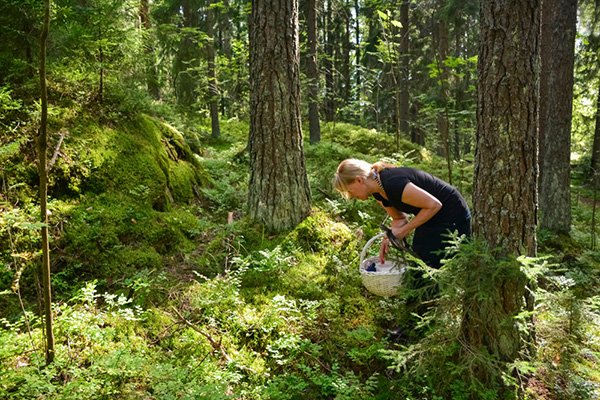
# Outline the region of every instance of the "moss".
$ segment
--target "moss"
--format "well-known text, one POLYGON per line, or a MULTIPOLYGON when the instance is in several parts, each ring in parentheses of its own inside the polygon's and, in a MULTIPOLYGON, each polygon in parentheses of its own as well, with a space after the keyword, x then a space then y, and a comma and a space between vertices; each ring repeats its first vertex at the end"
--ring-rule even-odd
POLYGON ((396 154, 405 155, 417 162, 423 161, 423 159, 428 157, 427 152, 420 146, 404 139, 400 139, 396 145, 395 135, 385 134, 372 129, 368 129, 345 123, 331 123, 322 127, 322 132, 323 138, 334 143, 339 143, 348 149, 352 149, 355 155, 352 157, 357 157, 357 153, 371 156, 382 157, 390 157, 396 154))
POLYGON ((143 201, 144 196, 134 188, 127 195, 112 192, 108 192, 89 200, 67 206, 64 202, 60 204, 56 218, 64 221, 64 234, 56 244, 66 255, 58 268, 70 276, 77 276, 83 279, 98 278, 116 278, 142 268, 151 268, 162 267, 170 256, 177 251, 191 247, 191 240, 199 231, 200 221, 191 212, 177 208, 167 212, 161 212, 153 209, 151 205, 143 201), (78 264, 77 270, 72 269, 78 264))
POLYGON ((158 210, 169 210, 172 202, 181 203, 188 202, 200 194, 199 187, 210 186, 210 179, 198 157, 194 155, 184 139, 182 134, 157 119, 144 115, 140 115, 115 126, 99 125, 95 118, 83 115, 66 137, 61 151, 63 156, 57 162, 51 175, 50 196, 62 198, 77 196, 85 192, 103 193, 107 191, 115 191, 126 194, 131 191, 144 187, 145 201, 158 210))
POLYGON ((193 170, 184 165, 176 163, 173 163, 170 167, 168 172, 170 193, 171 193, 175 202, 182 203, 186 203, 193 199, 196 195, 196 192, 201 184, 198 182, 197 175, 193 170))
POLYGON ((331 251, 335 251, 334 249, 339 248, 352 239, 352 235, 350 230, 345 224, 333 222, 326 214, 321 211, 313 210, 312 214, 296 227, 296 229, 290 234, 290 238, 307 251, 324 252, 331 251))

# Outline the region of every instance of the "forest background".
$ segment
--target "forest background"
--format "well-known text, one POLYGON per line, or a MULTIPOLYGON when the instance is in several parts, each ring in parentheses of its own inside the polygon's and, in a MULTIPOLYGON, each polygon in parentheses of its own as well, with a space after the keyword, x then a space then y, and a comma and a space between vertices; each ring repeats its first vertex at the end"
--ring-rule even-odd
MULTIPOLYGON (((540 228, 529 237, 538 241, 531 248, 500 251, 485 240, 451 244, 462 251, 438 272, 424 270, 440 283, 443 301, 423 320, 428 335, 412 343, 396 344, 385 337, 403 315, 403 297, 379 298, 364 290, 358 271, 359 254, 368 239, 377 234, 385 216, 377 204, 345 202, 330 188, 335 168, 343 158, 380 159, 425 170, 455 185, 471 204, 479 200, 477 168, 486 164, 474 155, 479 135, 478 94, 483 63, 477 59, 485 40, 479 18, 488 16, 490 2, 440 0, 419 2, 348 0, 295 2, 298 40, 297 59, 282 54, 281 62, 299 67, 297 103, 303 127, 294 132, 310 191, 309 207, 297 221, 270 220, 254 208, 257 189, 255 154, 274 159, 271 170, 285 169, 260 136, 254 102, 261 60, 250 39, 258 40, 257 21, 269 21, 268 4, 286 9, 285 2, 185 0, 52 0, 47 48, 43 51, 44 2, 36 0, 0 1, 0 318, 0 398, 381 399, 467 399, 471 398, 592 399, 600 396, 598 270, 600 255, 596 242, 597 165, 600 158, 600 106, 598 6, 592 1, 571 1, 497 2, 518 20, 518 4, 533 3, 535 12, 556 8, 565 20, 541 19, 541 26, 573 34, 565 38, 574 58, 561 73, 544 63, 563 42, 532 42, 542 61, 530 82, 539 82, 540 133, 545 119, 568 129, 568 143, 561 137, 540 140, 539 163, 542 174, 554 165, 569 177, 546 185, 539 179, 540 228), (45 327, 42 273, 42 229, 49 230, 54 316, 52 362, 48 363, 49 336, 45 327), (46 105, 48 135, 48 212, 41 219, 39 138, 46 105), (569 76, 549 84, 569 99, 568 110, 554 108, 560 96, 543 90, 548 77, 569 76), (474 304, 492 317, 469 326, 466 316, 475 317, 474 304), (40 100, 40 85, 47 78, 47 104, 40 100), (552 195, 566 189, 569 198, 558 204, 552 195), (517 343, 511 356, 502 351, 505 342, 517 343), (551 154, 556 149, 569 152, 567 162, 551 154), (477 341, 496 328, 493 342, 477 341)), ((488 158, 487 171, 508 160, 488 158)), ((506 191, 519 177, 505 176, 506 191)))

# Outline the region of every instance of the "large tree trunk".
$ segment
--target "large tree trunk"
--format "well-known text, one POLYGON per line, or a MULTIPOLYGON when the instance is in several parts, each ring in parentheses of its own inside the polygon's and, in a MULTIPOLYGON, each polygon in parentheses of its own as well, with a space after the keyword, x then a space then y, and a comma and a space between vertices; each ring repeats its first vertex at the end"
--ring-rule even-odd
MULTIPOLYGON (((473 199, 473 233, 487 242, 499 260, 516 255, 536 256, 538 143, 537 131, 539 57, 539 0, 486 0, 480 2, 480 44, 478 68, 479 79, 477 121, 477 139, 473 199)), ((492 275, 493 282, 482 282, 480 286, 489 288, 488 298, 467 298, 462 323, 462 341, 466 346, 490 353, 499 361, 509 363, 515 360, 521 348, 521 339, 515 318, 524 306, 523 299, 527 297, 527 281, 516 262, 507 273, 506 266, 511 261, 498 261, 489 268, 497 268, 501 277, 492 275)), ((533 305, 528 297, 528 308, 533 305)), ((481 371, 483 380, 487 371, 481 371)))
POLYGON ((320 125, 318 95, 318 80, 319 78, 317 62, 317 43, 318 39, 317 34, 317 0, 308 0, 307 3, 308 10, 307 15, 307 31, 308 47, 307 68, 308 90, 308 102, 310 143, 313 144, 320 142, 321 138, 320 125))
POLYGON ((477 138, 475 164, 473 230, 475 234, 488 240, 492 248, 501 248, 503 254, 523 254, 531 256, 536 255, 537 197, 537 175, 538 171, 537 150, 537 126, 539 59, 538 43, 539 33, 539 0, 493 0, 481 2, 480 21, 480 51, 478 65, 479 85, 478 89, 477 138))
POLYGON ((541 15, 541 43, 540 47, 541 61, 540 88, 539 147, 540 174, 539 179, 539 204, 541 212, 540 227, 558 232, 566 233, 570 232, 571 222, 570 153, 571 149, 571 130, 573 87, 574 49, 577 13, 577 2, 572 0, 543 0, 541 15))
POLYGON ((250 123, 249 146, 251 172, 249 186, 249 212, 251 217, 264 224, 268 230, 274 231, 292 228, 306 217, 310 209, 310 191, 304 160, 301 124, 300 101, 299 46, 298 7, 297 2, 284 0, 252 0, 252 26, 250 36, 250 123))
POLYGON ((211 120, 212 138, 220 138, 219 111, 218 100, 219 94, 217 84, 215 66, 214 35, 215 13, 214 7, 211 6, 212 2, 211 0, 207 0, 206 7, 207 7, 206 16, 206 32, 208 37, 207 44, 208 83, 209 95, 209 107, 211 120))
POLYGON ((40 178, 40 221, 45 225, 41 228, 42 246, 42 269, 44 289, 44 304, 47 347, 46 352, 46 361, 48 365, 54 361, 55 353, 55 347, 53 331, 53 325, 50 264, 47 207, 47 169, 46 165, 47 137, 47 119, 48 109, 46 75, 46 43, 49 29, 50 19, 50 0, 45 0, 44 24, 40 38, 40 72, 39 70, 41 93, 41 121, 39 133, 37 140, 38 163, 40 178))

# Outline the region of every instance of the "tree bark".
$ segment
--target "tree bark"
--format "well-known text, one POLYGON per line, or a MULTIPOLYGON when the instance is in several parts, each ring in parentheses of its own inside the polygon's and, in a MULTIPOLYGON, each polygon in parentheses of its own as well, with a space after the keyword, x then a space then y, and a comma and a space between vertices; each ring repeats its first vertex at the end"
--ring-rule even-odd
POLYGON ((151 31, 152 26, 150 18, 150 13, 149 0, 141 0, 139 11, 139 15, 142 28, 145 32, 144 43, 147 66, 146 69, 146 74, 147 86, 149 94, 155 99, 160 99, 160 89, 158 80, 158 76, 155 59, 154 58, 154 49, 152 44, 151 31))
POLYGON ((40 179, 40 221, 44 224, 41 229, 42 245, 42 269, 44 288, 44 301, 46 336, 47 341, 46 358, 47 364, 53 363, 55 355, 55 347, 53 330, 52 300, 50 263, 47 206, 47 170, 46 166, 47 136, 47 120, 48 108, 46 74, 46 45, 50 22, 50 0, 45 0, 44 23, 40 38, 40 68, 41 106, 41 121, 39 133, 37 140, 38 154, 38 164, 40 179))
POLYGON ((334 49, 335 44, 332 19, 332 2, 328 0, 327 5, 325 29, 326 34, 325 47, 325 51, 326 55, 324 60, 326 93, 325 92, 324 109, 324 114, 326 122, 331 122, 335 120, 336 108, 333 67, 334 49))
POLYGON ((318 81, 319 77, 317 59, 317 31, 317 0, 308 0, 307 3, 308 10, 307 15, 307 33, 308 45, 307 70, 309 107, 309 124, 310 144, 315 144, 321 141, 318 90, 318 81))
POLYGON ((448 69, 444 63, 448 55, 448 50, 449 46, 448 39, 448 28, 445 21, 441 19, 438 22, 439 35, 438 56, 438 63, 440 86, 440 99, 444 110, 438 114, 437 121, 437 126, 441 141, 441 145, 439 151, 446 159, 448 170, 448 183, 452 184, 452 171, 451 156, 449 138, 449 122, 448 101, 449 95, 448 91, 449 77, 448 69))
POLYGON ((214 41, 215 10, 212 6, 212 0, 207 0, 206 5, 207 9, 206 14, 206 33, 208 38, 207 43, 208 84, 209 94, 209 106, 211 121, 211 127, 212 131, 211 136, 214 138, 220 138, 219 109, 218 101, 219 95, 216 77, 214 41))
POLYGON ((351 81, 350 77, 351 73, 350 62, 351 45, 350 40, 351 36, 350 17, 350 4, 349 0, 347 0, 343 6, 343 10, 344 32, 343 37, 344 43, 342 49, 342 62, 341 71, 343 71, 344 78, 343 89, 343 103, 344 107, 349 105, 351 98, 351 81))
POLYGON ((356 45, 355 49, 356 65, 356 100, 360 105, 362 91, 361 74, 361 53, 360 30, 360 22, 359 18, 360 12, 359 0, 355 0, 355 31, 356 45))
MULTIPOLYGON (((221 18, 218 19, 220 46, 221 50, 227 61, 227 68, 231 67, 233 59, 232 50, 232 33, 234 28, 234 24, 230 17, 231 11, 229 0, 223 1, 224 9, 220 10, 221 18)), ((230 103, 231 99, 234 94, 235 83, 231 82, 221 83, 221 88, 220 105, 221 116, 226 117, 231 112, 230 107, 230 103)), ((233 103, 237 102, 236 101, 235 97, 233 97, 233 103)))
MULTIPOLYGON (((195 36, 188 31, 183 33, 177 54, 174 61, 175 65, 175 76, 176 80, 175 85, 178 104, 187 107, 191 106, 194 102, 196 98, 196 82, 194 69, 198 66, 198 45, 195 36)), ((198 18, 193 6, 193 0, 181 0, 181 8, 183 15, 183 24, 184 28, 198 28, 198 18)))
POLYGON ((592 150, 592 155, 590 167, 590 177, 593 182, 595 175, 600 173, 599 167, 600 169, 600 85, 598 91, 598 95, 596 113, 595 131, 592 150))
POLYGON ((478 68, 479 77, 474 189, 473 196, 473 230, 475 235, 483 237, 489 241, 492 248, 500 248, 502 254, 523 254, 532 256, 536 254, 538 148, 537 127, 539 61, 538 41, 539 35, 539 0, 491 0, 481 2, 480 21, 480 50, 478 68))
MULTIPOLYGON (((485 239, 497 260, 488 266, 497 271, 480 284, 490 289, 486 298, 469 298, 467 293, 461 329, 465 346, 487 352, 503 363, 513 362, 519 354, 522 344, 516 317, 524 306, 532 310, 533 300, 526 289, 528 282, 514 258, 518 255, 536 256, 538 146, 537 135, 538 116, 539 40, 540 25, 539 0, 488 0, 480 2, 480 44, 478 70, 479 79, 477 121, 477 137, 473 199, 473 235, 485 239)), ((480 379, 501 379, 488 375, 489 371, 482 369, 480 379)))
POLYGON ((400 129, 401 135, 406 138, 410 137, 410 132, 409 117, 410 113, 409 102, 409 5, 408 1, 403 1, 400 6, 400 22, 402 25, 400 33, 400 73, 399 77, 400 81, 399 118, 400 129))
POLYGON ((571 209, 570 166, 572 108, 574 73, 574 53, 577 13, 577 2, 572 0, 543 0, 541 12, 541 43, 540 47, 541 61, 540 88, 539 145, 539 162, 540 166, 539 185, 539 205, 541 212, 540 227, 560 233, 569 233, 571 226, 571 209))
POLYGON ((277 0, 252 0, 252 25, 250 37, 250 122, 249 147, 251 172, 250 174, 248 207, 251 218, 258 220, 270 231, 278 231, 292 228, 306 217, 310 209, 310 189, 306 171, 303 149, 300 108, 299 37, 298 14, 298 5, 297 1, 277 0))

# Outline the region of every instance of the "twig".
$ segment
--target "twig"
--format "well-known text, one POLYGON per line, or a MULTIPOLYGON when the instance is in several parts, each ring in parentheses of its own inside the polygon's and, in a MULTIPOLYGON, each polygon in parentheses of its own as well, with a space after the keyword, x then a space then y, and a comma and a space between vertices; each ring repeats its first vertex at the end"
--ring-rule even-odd
POLYGON ((209 334, 200 329, 183 317, 181 313, 174 307, 171 307, 179 317, 181 321, 186 325, 207 338, 211 344, 213 348, 221 353, 224 359, 228 362, 232 362, 232 360, 223 347, 209 334))
MULTIPOLYGON (((220 352, 223 357, 228 363, 232 363, 233 361, 222 346, 220 341, 218 342, 209 334, 200 329, 183 317, 181 313, 174 307, 171 307, 179 317, 182 323, 183 323, 194 330, 207 338, 211 344, 214 350, 220 352)), ((248 367, 242 365, 238 365, 240 368, 252 373, 257 374, 256 371, 248 367)))
POLYGON ((155 345, 167 338, 170 337, 184 328, 181 327, 172 332, 168 334, 164 334, 173 326, 178 324, 178 322, 175 322, 162 331, 158 334, 159 336, 158 338, 152 342, 151 341, 151 345, 155 345), (159 335, 164 335, 162 336, 159 335))
POLYGON ((317 187, 317 189, 322 195, 323 193, 323 197, 324 195, 326 199, 330 200, 334 200, 334 198, 322 189, 317 187))
POLYGON ((20 304, 25 320, 28 332, 32 345, 33 350, 36 355, 37 355, 37 351, 33 337, 26 310, 25 310, 24 306, 20 292, 20 288, 19 290, 18 286, 15 292, 17 294, 20 304))
POLYGON ((304 350, 303 349, 303 353, 313 358, 319 364, 325 369, 329 372, 330 372, 331 374, 332 370, 326 366, 323 362, 316 357, 304 350))
POLYGON ((65 132, 61 132, 60 135, 60 137, 56 147, 54 153, 48 166, 48 174, 52 168, 52 167, 54 164, 58 155, 61 145, 66 134, 65 132))

